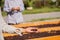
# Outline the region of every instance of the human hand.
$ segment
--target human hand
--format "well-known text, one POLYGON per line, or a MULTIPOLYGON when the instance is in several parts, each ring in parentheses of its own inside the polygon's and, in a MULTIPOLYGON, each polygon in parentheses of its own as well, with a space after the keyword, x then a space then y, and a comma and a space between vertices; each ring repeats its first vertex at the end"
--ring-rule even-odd
POLYGON ((24 30, 23 28, 17 28, 15 31, 15 33, 21 36, 23 36, 23 34, 22 34, 24 30))
POLYGON ((20 7, 15 7, 15 10, 19 11, 20 9, 20 7))
POLYGON ((30 28, 26 28, 25 31, 29 33, 34 33, 32 32, 38 33, 38 28, 32 27, 28 27, 30 28))
POLYGON ((12 7, 12 11, 16 10, 19 11, 20 9, 20 7, 14 7, 13 9, 12 7))
POLYGON ((25 29, 21 28, 17 28, 15 32, 19 35, 22 36, 24 35, 22 33, 26 32, 27 33, 38 33, 38 31, 39 33, 38 28, 33 27, 29 27, 25 29))
POLYGON ((16 9, 14 8, 10 9, 13 11, 16 9))

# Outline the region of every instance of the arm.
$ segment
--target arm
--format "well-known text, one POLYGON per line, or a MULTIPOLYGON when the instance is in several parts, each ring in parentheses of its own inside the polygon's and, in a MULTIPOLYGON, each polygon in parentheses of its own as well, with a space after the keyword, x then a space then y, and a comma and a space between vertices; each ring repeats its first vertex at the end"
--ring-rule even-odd
POLYGON ((11 33, 16 33, 20 35, 21 36, 22 36, 21 32, 22 34, 21 30, 22 30, 20 27, 19 31, 20 29, 19 34, 17 30, 19 28, 16 28, 10 25, 6 24, 2 16, 1 11, 0 9, 0 25, 1 31, 11 33))
POLYGON ((4 6, 3 10, 7 12, 12 11, 9 9, 9 5, 7 0, 5 0, 4 5, 4 6))
POLYGON ((23 11, 24 9, 24 5, 23 0, 20 0, 20 11, 23 11))
POLYGON ((8 25, 4 25, 3 30, 3 32, 11 33, 15 33, 21 36, 22 36, 22 30, 24 29, 20 28, 15 28, 14 26, 8 25))

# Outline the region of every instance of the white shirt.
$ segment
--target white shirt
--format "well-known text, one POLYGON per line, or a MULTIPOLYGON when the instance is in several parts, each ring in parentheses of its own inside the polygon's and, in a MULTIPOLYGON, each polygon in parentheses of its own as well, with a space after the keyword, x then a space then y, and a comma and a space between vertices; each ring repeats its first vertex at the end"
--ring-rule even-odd
POLYGON ((13 7, 19 6, 20 7, 20 11, 23 11, 24 9, 24 5, 22 0, 5 0, 4 5, 4 11, 8 12, 11 11, 12 6, 13 7))
POLYGON ((6 11, 8 15, 7 14, 6 22, 9 23, 15 24, 18 23, 16 24, 24 22, 22 12, 24 9, 24 5, 22 0, 5 0, 4 7, 4 11, 6 11), (16 12, 13 12, 12 14, 11 9, 12 8, 14 7, 20 7, 20 11, 16 12))

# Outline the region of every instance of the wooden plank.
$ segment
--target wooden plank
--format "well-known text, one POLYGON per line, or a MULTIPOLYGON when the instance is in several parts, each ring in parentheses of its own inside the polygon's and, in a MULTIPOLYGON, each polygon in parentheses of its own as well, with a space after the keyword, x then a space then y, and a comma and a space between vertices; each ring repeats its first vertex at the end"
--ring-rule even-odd
POLYGON ((52 24, 60 24, 60 20, 56 20, 52 21, 44 21, 32 22, 23 23, 23 24, 14 25, 12 26, 19 27, 25 27, 36 26, 41 25, 52 24))
POLYGON ((59 35, 55 36, 52 36, 40 38, 28 39, 29 40, 60 40, 60 35, 58 36, 59 35))
MULTIPOLYGON (((41 28, 37 29, 40 33, 45 32, 52 33, 50 32, 60 31, 60 26, 56 26, 58 27, 53 27, 45 28, 41 28)), ((18 34, 12 34, 4 33, 4 37, 13 36, 18 34)), ((29 34, 27 33, 22 33, 25 34, 29 34)))

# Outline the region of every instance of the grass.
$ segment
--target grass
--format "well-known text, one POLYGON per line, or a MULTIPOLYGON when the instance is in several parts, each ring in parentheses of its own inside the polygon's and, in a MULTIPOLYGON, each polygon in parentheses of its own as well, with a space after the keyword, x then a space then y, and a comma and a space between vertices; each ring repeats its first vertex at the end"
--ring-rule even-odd
POLYGON ((6 12, 2 12, 2 15, 5 16, 8 14, 6 12))
MULTIPOLYGON (((44 7, 45 8, 41 8, 37 9, 37 8, 30 10, 26 10, 22 13, 25 14, 32 14, 43 13, 51 12, 55 12, 60 11, 60 8, 54 8, 56 7, 52 8, 44 7)), ((4 16, 8 15, 4 12, 2 12, 2 15, 4 16)))
POLYGON ((55 17, 57 18, 44 18, 38 19, 34 19, 30 22, 39 21, 49 20, 56 19, 60 19, 60 17, 55 17))
POLYGON ((43 8, 36 9, 30 10, 26 10, 22 13, 25 14, 32 14, 43 13, 51 12, 55 12, 60 11, 60 8, 51 8, 45 7, 43 8))

